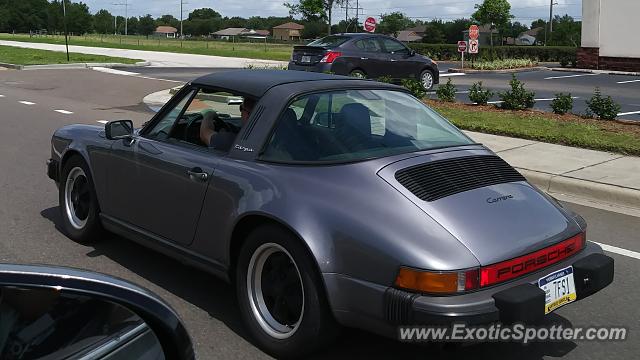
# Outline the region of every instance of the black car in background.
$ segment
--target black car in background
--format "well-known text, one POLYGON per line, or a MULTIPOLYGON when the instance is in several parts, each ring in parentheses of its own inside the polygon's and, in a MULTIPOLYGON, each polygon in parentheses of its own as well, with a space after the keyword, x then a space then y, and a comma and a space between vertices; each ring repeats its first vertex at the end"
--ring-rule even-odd
POLYGON ((288 66, 288 70, 294 70, 320 72, 330 72, 335 74, 371 78, 389 77, 396 81, 403 79, 418 79, 429 91, 434 85, 439 83, 439 73, 437 63, 425 56, 417 54, 414 50, 408 48, 401 42, 392 37, 378 34, 360 33, 345 33, 332 35, 316 40, 305 46, 295 46, 288 66))

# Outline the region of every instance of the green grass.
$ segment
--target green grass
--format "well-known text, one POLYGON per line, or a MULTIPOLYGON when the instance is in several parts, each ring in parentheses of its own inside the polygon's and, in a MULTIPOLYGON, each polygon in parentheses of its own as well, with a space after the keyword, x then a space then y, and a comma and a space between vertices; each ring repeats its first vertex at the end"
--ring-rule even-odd
POLYGON ((597 125, 568 120, 559 120, 545 114, 535 115, 528 113, 484 111, 479 108, 464 109, 457 106, 448 106, 444 104, 430 102, 429 104, 461 129, 528 139, 577 147, 634 155, 640 155, 640 137, 632 133, 622 133, 609 131, 597 125))
POLYGON ((105 56, 74 53, 70 53, 70 61, 67 62, 66 53, 45 50, 29 49, 7 46, 0 46, 0 62, 21 65, 61 64, 72 63, 119 63, 132 64, 142 60, 105 56))
MULTIPOLYGON (((157 38, 131 35, 127 36, 101 35, 92 34, 87 36, 69 36, 69 44, 85 46, 169 52, 244 58, 289 61, 292 52, 293 44, 283 44, 269 43, 265 45, 261 39, 254 42, 233 42, 218 40, 191 39, 182 41, 178 39, 157 38)), ((65 44, 64 36, 54 35, 35 37, 23 34, 11 34, 1 33, 0 40, 60 44, 65 44)))

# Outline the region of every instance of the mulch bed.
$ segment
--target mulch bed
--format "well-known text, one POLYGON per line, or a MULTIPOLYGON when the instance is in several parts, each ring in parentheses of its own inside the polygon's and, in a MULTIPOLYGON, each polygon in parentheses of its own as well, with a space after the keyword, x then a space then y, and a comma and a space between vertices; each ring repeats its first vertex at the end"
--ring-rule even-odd
POLYGON ((424 102, 436 108, 441 107, 459 109, 469 111, 479 111, 502 113, 509 112, 516 116, 523 117, 538 116, 557 121, 564 121, 596 126, 606 131, 618 133, 630 134, 640 138, 640 122, 627 121, 621 120, 604 120, 584 118, 580 116, 572 114, 561 115, 534 109, 525 110, 521 111, 503 110, 491 105, 484 106, 460 103, 452 103, 429 99, 424 102))

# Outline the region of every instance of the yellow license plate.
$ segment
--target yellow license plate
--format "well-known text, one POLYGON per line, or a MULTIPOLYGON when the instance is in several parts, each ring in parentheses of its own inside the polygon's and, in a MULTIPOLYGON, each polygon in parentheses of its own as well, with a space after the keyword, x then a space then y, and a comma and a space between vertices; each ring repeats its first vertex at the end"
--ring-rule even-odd
POLYGON ((576 300, 577 298, 575 287, 573 267, 572 266, 556 271, 538 280, 538 286, 545 291, 545 315, 563 306, 576 300))

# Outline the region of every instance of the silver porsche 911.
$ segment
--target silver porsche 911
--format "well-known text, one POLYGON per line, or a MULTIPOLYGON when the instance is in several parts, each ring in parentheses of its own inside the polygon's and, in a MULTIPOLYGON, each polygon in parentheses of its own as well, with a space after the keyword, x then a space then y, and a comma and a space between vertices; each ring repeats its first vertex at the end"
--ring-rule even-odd
POLYGON ((360 79, 293 71, 240 70, 210 74, 185 85, 142 129, 135 129, 131 121, 113 121, 104 126, 70 125, 56 131, 52 139, 52 152, 47 175, 58 184, 63 227, 71 239, 83 242, 96 240, 108 230, 221 277, 235 284, 244 322, 258 345, 275 356, 299 356, 330 342, 341 324, 396 337, 398 325, 512 322, 534 323, 560 306, 582 299, 606 287, 613 279, 613 260, 585 238, 585 220, 536 188, 497 155, 471 139, 401 87, 360 79))

